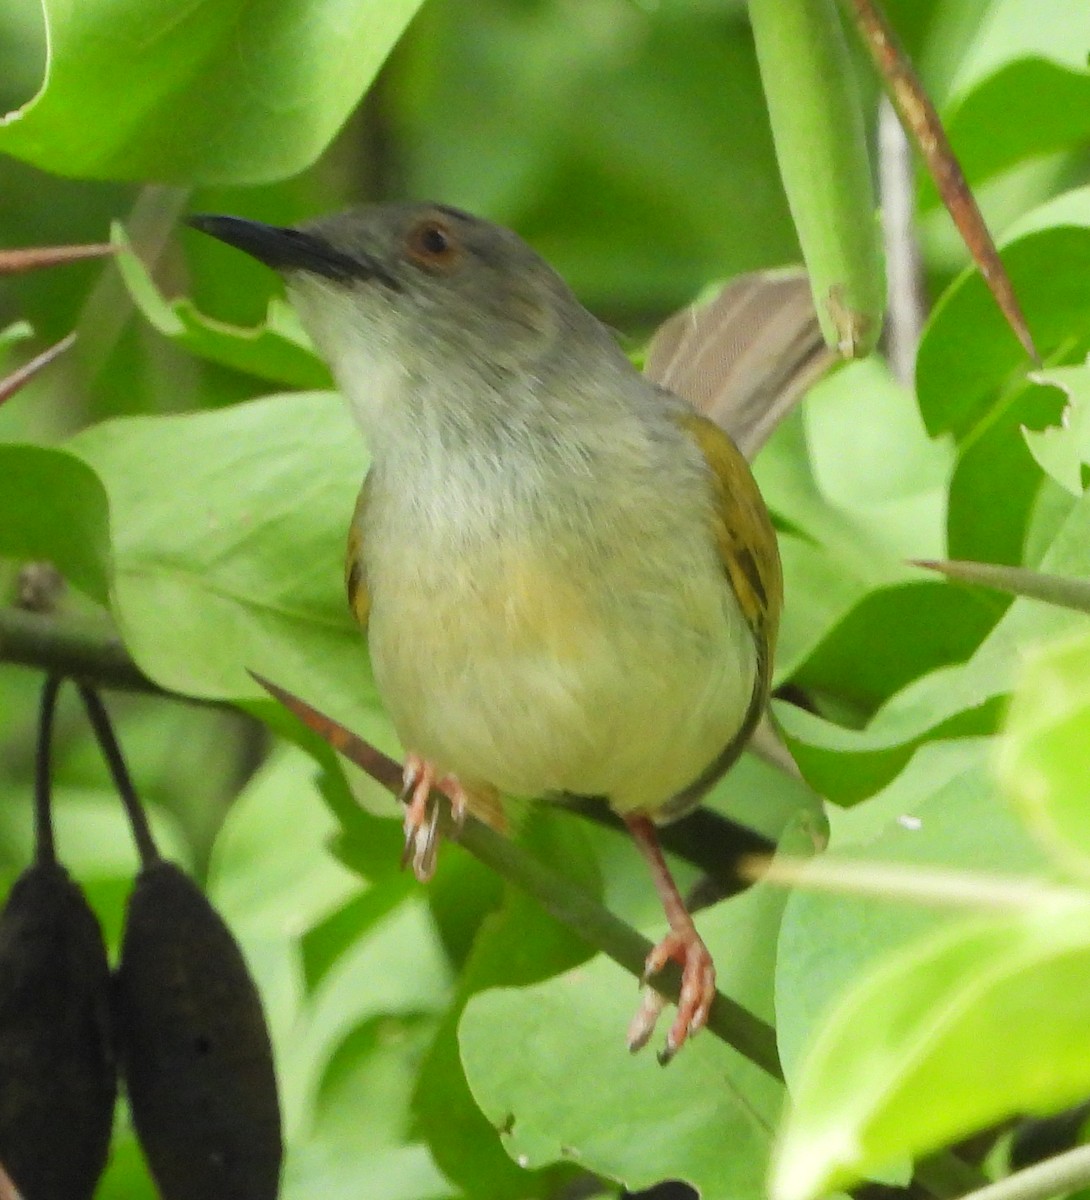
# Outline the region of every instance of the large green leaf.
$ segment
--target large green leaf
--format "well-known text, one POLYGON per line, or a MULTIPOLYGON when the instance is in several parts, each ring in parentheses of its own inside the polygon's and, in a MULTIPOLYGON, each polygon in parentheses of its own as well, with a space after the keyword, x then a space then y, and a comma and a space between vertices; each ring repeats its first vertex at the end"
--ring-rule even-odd
MULTIPOLYGON (((1020 656, 1034 646, 1082 622, 1081 615, 1025 598, 1018 598, 965 665, 944 667, 920 678, 895 695, 862 730, 845 729, 791 705, 776 703, 775 710, 794 754, 806 777, 819 792, 841 803, 852 803, 872 793, 896 775, 919 743, 928 738, 991 732, 996 726, 1001 698, 1012 689, 1020 656)), ((1042 562, 1042 570, 1081 578, 1090 575, 1090 501, 1083 497, 1071 511, 1042 562)))
POLYGON ((37 95, 0 125, 0 150, 54 172, 87 178, 156 179, 179 183, 252 183, 287 177, 306 167, 322 152, 357 103, 419 5, 421 0, 132 0, 90 5, 70 0, 45 0, 49 52, 45 78, 37 95))
POLYGON ((1072 641, 1049 647, 1030 659, 1012 701, 998 764, 1001 780, 1023 814, 1028 826, 1059 859, 1085 877, 1090 870, 1090 808, 1086 801, 1086 754, 1090 741, 1090 635, 1085 629, 1072 641))
POLYGON ((118 419, 90 428, 71 443, 72 449, 100 472, 110 498, 114 556, 113 607, 130 652, 153 679, 174 690, 204 698, 237 699, 263 695, 246 673, 251 668, 307 698, 316 698, 330 714, 390 745, 391 736, 381 717, 363 641, 347 610, 340 566, 355 495, 368 464, 362 442, 337 395, 305 393, 270 397, 215 412, 171 417, 118 419))
POLYGON ((1087 70, 1087 50, 1090 45, 1090 15, 1080 0, 1040 0, 1029 6, 1022 0, 991 0, 986 18, 973 20, 973 36, 949 84, 951 98, 944 107, 944 118, 950 138, 971 181, 977 183, 1020 161, 1084 143, 1090 132, 1090 74, 1087 70))
POLYGON ((1060 388, 1069 397, 1061 424, 1038 431, 1025 430, 1024 434, 1031 453, 1041 467, 1059 483, 1074 495, 1081 496, 1084 485, 1083 477, 1090 460, 1090 367, 1085 363, 1079 366, 1055 368, 1038 372, 1035 376, 1036 382, 1060 388))
POLYGON ((919 1156, 1013 1114, 1051 1112, 1086 1095, 1090 1084, 1090 898, 1005 916, 968 918, 894 953, 859 980, 834 1011, 810 1049, 793 1090, 793 1105, 781 1137, 770 1183, 774 1200, 810 1200, 905 1155, 919 1156), (985 1048, 1001 1048, 988 1056, 986 1071, 980 1067, 985 1048))
POLYGON ((0 555, 20 559, 49 559, 74 584, 103 605, 107 601, 109 571, 109 515, 105 490, 94 470, 81 459, 66 451, 32 445, 4 444, 0 446, 0 555))
MULTIPOLYGON (((939 300, 925 328, 917 359, 917 388, 921 412, 931 434, 951 431, 960 442, 1008 402, 1008 389, 1022 379, 1031 365, 998 310, 980 274, 973 269, 963 273, 939 300)), ((1062 350, 1068 358, 1089 335, 1090 301, 1084 282, 1090 267, 1090 188, 1080 188, 1049 202, 1010 229, 1002 240, 1003 258, 1041 354, 1050 356, 1062 350)))
MULTIPOLYGON (((994 753, 994 738, 936 742, 922 747, 895 780, 865 804, 846 811, 832 810, 829 858, 840 856, 854 861, 962 869, 968 864, 980 870, 1014 874, 1047 869, 1047 856, 1026 837, 1025 830, 1009 807, 1001 802, 988 770, 994 753)), ((776 1022, 781 1059, 790 1085, 794 1087, 802 1055, 835 1004, 866 970, 922 933, 946 927, 953 918, 941 910, 874 896, 846 896, 803 888, 795 891, 788 901, 780 933, 776 969, 776 1022)))
MULTIPOLYGON (((509 1155, 528 1167, 567 1160, 624 1182, 633 1191, 673 1177, 697 1186, 704 1200, 759 1200, 762 1195, 769 1146, 782 1098, 782 1088, 730 1048, 704 1033, 663 1071, 649 1051, 633 1059, 624 1046, 624 1033, 637 1001, 636 990, 612 962, 600 960, 530 989, 488 991, 470 1001, 458 1030, 462 1056, 472 1091, 486 1116, 501 1133, 509 1155)), ((720 986, 758 1011, 767 1011, 768 984, 783 896, 760 886, 701 915, 697 924, 720 965, 720 986)))
MULTIPOLYGON (((423 1061, 416 1084, 413 1106, 421 1129, 440 1168, 469 1194, 518 1200, 528 1197, 554 1195, 557 1189, 551 1170, 528 1174, 525 1163, 513 1164, 501 1148, 495 1122, 490 1123, 475 1104, 459 1054, 456 1033, 465 1008, 483 988, 534 983, 583 961, 591 951, 574 932, 560 924, 527 895, 509 887, 497 908, 483 918, 462 971, 459 988, 423 1061)), ((602 883, 582 827, 562 815, 537 811, 521 832, 533 852, 595 896, 602 883)), ((457 904, 458 897, 447 887, 438 903, 457 904)), ((499 1056, 507 1051, 502 1032, 493 1052, 499 1056)), ((443 863, 441 870, 458 869, 458 864, 443 863)), ((547 1167, 551 1159, 531 1165, 547 1167)))

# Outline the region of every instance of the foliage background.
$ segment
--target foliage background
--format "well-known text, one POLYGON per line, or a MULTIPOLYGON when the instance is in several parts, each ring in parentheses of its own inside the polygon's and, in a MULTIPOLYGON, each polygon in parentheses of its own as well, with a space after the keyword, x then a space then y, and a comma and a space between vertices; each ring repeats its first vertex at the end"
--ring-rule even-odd
MULTIPOLYGON (((797 259, 743 4, 716 0, 429 0, 398 38, 415 4, 116 2, 53 8, 53 63, 38 105, 0 131, 0 245, 101 241, 118 218, 152 272, 88 264, 18 277, 0 294, 0 328, 27 319, 34 340, 6 348, 10 362, 77 327, 79 348, 0 410, 0 450, 65 444, 98 474, 109 500, 108 557, 86 553, 108 536, 94 502, 52 519, 28 548, 32 512, 76 486, 73 458, 35 465, 29 483, 0 455, 0 586, 10 603, 20 556, 53 557, 74 581, 61 615, 92 620, 106 596, 129 649, 152 678, 187 696, 236 701, 275 724, 240 669, 254 665, 394 748, 340 598, 340 538, 366 457, 324 378, 275 304, 269 272, 174 225, 184 210, 222 211, 283 223, 363 199, 435 197, 516 227, 634 347, 661 317, 717 278, 797 259), (270 317, 262 338, 237 333, 270 317)), ((938 302, 921 346, 913 395, 876 358, 844 370, 820 387, 762 454, 756 469, 779 528, 788 584, 777 713, 809 782, 831 800, 831 847, 884 860, 1027 872, 1045 880, 1066 872, 1018 816, 1018 771, 995 778, 997 730, 1024 655, 1039 643, 1080 633, 1084 616, 922 576, 906 559, 952 556, 1090 575, 1080 407, 1064 434, 1022 435, 1057 421, 1067 396, 1086 397, 1090 267, 1090 20, 1077 0, 890 0, 886 7, 941 109, 994 230, 1011 229, 1007 262, 1053 376, 1033 382, 925 182, 916 196, 928 299, 938 302)), ((708 1199, 762 1195, 782 1092, 727 1048, 705 1037, 667 1072, 623 1054, 620 1035, 635 993, 619 971, 455 849, 426 893, 398 874, 394 807, 354 778, 358 811, 337 768, 221 709, 120 694, 110 704, 164 848, 196 874, 240 937, 263 990, 276 1041, 289 1144, 284 1195, 431 1197, 573 1196, 591 1172, 601 1195, 684 1177, 708 1199)), ((785 1145, 784 1196, 833 1183, 820 1114, 859 1138, 855 1167, 903 1177, 906 1158, 1023 1107, 1055 1107, 1090 1090, 1080 1011, 1042 1092, 1026 1091, 1035 1045, 1011 1035, 1011 1010, 986 996, 972 1031, 913 1030, 932 1076, 881 1028, 855 1039, 860 1066, 849 1095, 802 1073, 799 1060, 867 966, 907 946, 906 982, 871 995, 865 1011, 882 1016, 892 989, 940 1007, 924 986, 956 974, 920 961, 920 936, 959 937, 961 918, 880 902, 758 889, 710 910, 703 922, 729 991, 776 1025, 800 1124, 785 1145), (1015 1066, 991 1109, 965 1088, 984 1045, 1001 1046, 1015 1066)), ((66 709, 58 732, 59 845, 116 943, 135 858, 109 785, 79 715, 66 709)), ((620 837, 546 812, 528 826, 527 844, 642 929, 660 920, 639 863, 620 837)), ((28 861, 37 673, 4 665, 0 670, 0 865, 8 880, 28 861)), ((747 757, 713 804, 800 849, 823 822, 808 789, 747 757)), ((17 109, 40 87, 46 63, 44 18, 29 3, 0 9, 0 108, 17 109)), ((1027 722, 1006 737, 1075 809, 1077 735, 1041 765, 1027 722)), ((102 1197, 153 1195, 123 1117, 102 1197)), ((1049 714, 1077 722, 1083 709, 1074 650, 1043 671, 1049 714)), ((873 129, 878 93, 860 56, 860 77, 873 129)), ((1058 994, 1042 968, 1036 1002, 1048 1008, 1058 994)), ((961 951, 968 979, 992 950, 961 951)), ((1082 845, 1067 827, 1044 845, 1082 845)))

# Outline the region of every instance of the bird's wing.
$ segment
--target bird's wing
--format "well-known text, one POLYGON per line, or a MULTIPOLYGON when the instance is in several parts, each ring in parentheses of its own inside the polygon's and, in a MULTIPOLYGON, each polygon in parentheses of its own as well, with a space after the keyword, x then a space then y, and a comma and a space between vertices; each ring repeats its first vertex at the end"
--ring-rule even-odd
POLYGON ((724 572, 753 635, 757 653, 757 669, 752 696, 740 729, 717 757, 696 780, 674 796, 653 815, 656 821, 670 821, 693 808, 743 751, 766 708, 770 687, 774 649, 782 603, 782 572, 775 532, 762 498, 743 454, 716 423, 696 413, 682 413, 677 417, 698 446, 709 469, 713 489, 712 532, 724 572))
POLYGON ((768 512, 746 460, 732 440, 716 423, 696 413, 684 413, 677 417, 698 446, 709 469, 713 490, 713 536, 723 567, 744 616, 753 631, 767 671, 772 657, 782 605, 782 572, 776 536, 768 512))
POLYGON ((656 331, 648 348, 645 372, 652 380, 688 401, 695 409, 724 429, 750 461, 769 435, 799 401, 812 383, 839 359, 824 343, 805 274, 800 269, 747 273, 729 282, 709 301, 692 305, 670 316, 656 331))
POLYGON ((349 531, 345 564, 345 579, 349 606, 362 629, 367 630, 371 602, 366 577, 362 551, 363 547, 363 521, 369 489, 367 475, 360 490, 349 531))

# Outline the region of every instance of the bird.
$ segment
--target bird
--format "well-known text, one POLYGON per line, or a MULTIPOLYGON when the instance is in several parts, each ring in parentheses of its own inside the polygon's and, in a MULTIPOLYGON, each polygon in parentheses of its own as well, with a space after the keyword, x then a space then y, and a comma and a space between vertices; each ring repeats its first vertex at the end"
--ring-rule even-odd
MULTIPOLYGON (((655 828, 688 812, 739 756, 767 706, 783 593, 782 571, 773 523, 742 450, 713 416, 725 393, 745 409, 744 432, 756 445, 827 361, 804 281, 797 275, 742 278, 707 308, 686 310, 664 326, 649 349, 655 378, 636 370, 610 330, 584 307, 558 273, 517 234, 497 224, 442 203, 370 204, 287 228, 227 215, 195 214, 189 224, 263 262, 282 276, 290 302, 364 432, 371 460, 349 528, 345 575, 349 608, 366 634, 378 690, 403 746, 406 856, 422 881, 434 871, 440 793, 458 822, 468 813, 505 830, 512 799, 604 798, 631 831, 663 903, 670 931, 647 955, 644 984, 672 960, 681 966, 682 987, 660 1060, 667 1061, 706 1024, 715 989, 715 966, 664 859, 655 828)), ((651 1038, 662 1003, 648 987, 627 1038, 634 1051, 651 1038)))

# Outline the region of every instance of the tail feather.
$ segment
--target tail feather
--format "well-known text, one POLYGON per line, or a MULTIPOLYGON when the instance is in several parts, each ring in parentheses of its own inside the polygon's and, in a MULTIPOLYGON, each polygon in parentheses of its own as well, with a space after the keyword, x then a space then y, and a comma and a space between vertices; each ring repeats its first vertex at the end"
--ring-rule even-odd
POLYGON ((694 304, 673 315, 657 330, 649 346, 645 370, 649 378, 683 398, 726 431, 749 460, 806 393, 807 389, 839 359, 823 340, 805 273, 796 269, 748 273, 730 281, 710 302, 694 304))

